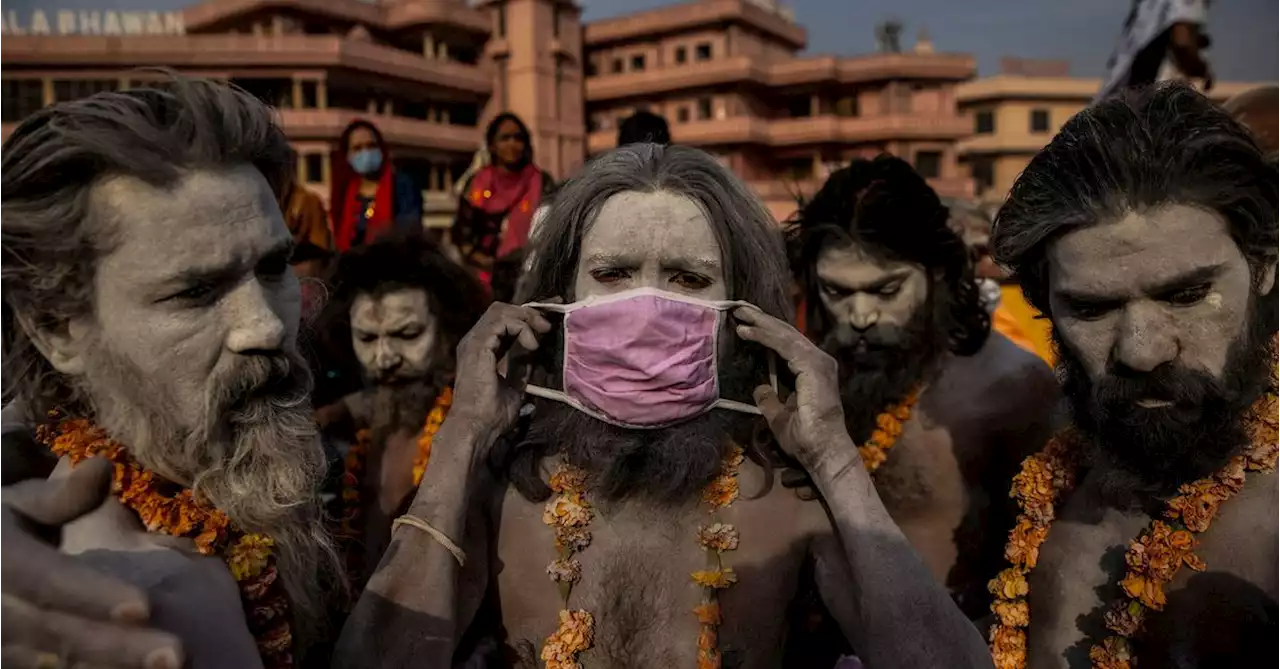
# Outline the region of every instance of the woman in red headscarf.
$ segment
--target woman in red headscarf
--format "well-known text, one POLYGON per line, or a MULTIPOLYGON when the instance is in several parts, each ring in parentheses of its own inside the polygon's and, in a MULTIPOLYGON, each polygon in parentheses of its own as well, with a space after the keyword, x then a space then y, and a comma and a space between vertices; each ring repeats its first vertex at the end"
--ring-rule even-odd
POLYGON ((552 177, 534 164, 528 129, 518 117, 508 112, 497 116, 486 128, 486 148, 481 152, 468 178, 463 179, 458 209, 450 237, 465 263, 476 271, 486 283, 490 282, 495 262, 522 249, 528 241, 535 212, 554 186, 552 177))
POLYGON ((334 245, 339 252, 370 242, 393 230, 421 230, 423 203, 421 191, 409 175, 394 169, 383 136, 370 121, 356 119, 347 126, 331 158, 332 179, 330 200, 334 245))

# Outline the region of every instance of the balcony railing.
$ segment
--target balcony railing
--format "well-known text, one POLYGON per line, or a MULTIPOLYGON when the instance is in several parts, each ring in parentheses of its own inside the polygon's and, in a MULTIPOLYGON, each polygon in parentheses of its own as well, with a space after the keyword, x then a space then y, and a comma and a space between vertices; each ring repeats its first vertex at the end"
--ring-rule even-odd
MULTIPOLYGON (((966 136, 970 129, 970 121, 961 117, 912 115, 891 115, 849 118, 828 115, 813 117, 771 120, 745 116, 672 125, 671 131, 673 142, 696 146, 736 144, 754 144, 778 147, 790 147, 817 144, 851 144, 895 140, 914 140, 929 139, 952 140, 966 136)), ((595 131, 588 135, 588 151, 598 153, 612 148, 616 140, 616 131, 595 131)))
POLYGON ((485 67, 447 61, 429 60, 417 54, 363 41, 349 40, 339 36, 300 35, 266 36, 220 34, 206 35, 124 37, 110 36, 11 36, 0 48, 0 53, 6 68, 27 66, 54 67, 123 67, 166 66, 181 69, 199 68, 223 70, 252 67, 311 69, 324 68, 346 68, 481 95, 488 95, 492 89, 491 76, 485 67))
POLYGON ((402 117, 371 115, 356 110, 336 109, 279 109, 280 125, 290 139, 312 139, 337 140, 345 128, 353 119, 364 118, 376 124, 387 142, 391 144, 469 154, 474 151, 483 141, 481 130, 474 127, 450 125, 402 117))

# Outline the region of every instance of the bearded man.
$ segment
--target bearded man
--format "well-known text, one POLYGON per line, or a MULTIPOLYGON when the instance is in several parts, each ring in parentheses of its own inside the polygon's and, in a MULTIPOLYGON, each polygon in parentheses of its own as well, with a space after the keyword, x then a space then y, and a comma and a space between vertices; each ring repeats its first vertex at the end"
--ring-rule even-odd
MULTIPOLYGON (((337 558, 322 527, 318 493, 324 462, 308 399, 312 379, 297 349, 301 291, 288 262, 293 243, 277 203, 291 173, 289 144, 266 107, 244 91, 204 81, 176 79, 164 88, 107 93, 45 109, 23 122, 5 142, 3 153, 3 343, 5 396, 14 397, 44 446, 62 458, 62 471, 94 455, 114 463, 113 496, 96 511, 62 528, 59 559, 36 564, 49 551, 25 550, 4 561, 5 660, 18 666, 145 665, 128 629, 105 634, 103 609, 82 603, 110 601, 99 588, 76 592, 88 564, 133 584, 148 596, 108 608, 111 622, 142 616, 181 639, 192 666, 290 667, 320 635, 327 591, 339 587, 337 558), (204 596, 182 599, 190 561, 216 565, 204 596), (207 596, 229 590, 234 598, 230 607, 207 596), (169 541, 139 539, 142 526, 169 541), (96 619, 81 626, 70 621, 76 616, 96 619)), ((54 526, 84 511, 74 512, 21 515, 54 526)), ((166 658, 145 666, 178 666, 180 650, 170 647, 166 658)), ((22 508, 5 506, 7 538, 22 508)))
POLYGON ((1048 435, 1051 411, 1059 396, 1049 367, 990 328, 989 316, 980 299, 969 251, 948 225, 949 212, 929 186, 904 160, 885 155, 872 160, 859 160, 832 174, 821 190, 799 212, 791 226, 794 267, 806 292, 808 336, 840 363, 840 394, 848 429, 888 511, 924 559, 938 582, 946 584, 968 615, 984 615, 989 602, 984 586, 998 562, 1011 507, 997 494, 1023 457, 1041 447, 1048 435))
POLYGON ((391 519, 405 511, 411 494, 420 482, 430 456, 434 436, 451 406, 455 347, 487 306, 484 288, 471 273, 446 258, 422 233, 410 233, 385 238, 342 254, 330 279, 332 296, 318 324, 326 343, 328 361, 355 359, 366 386, 316 412, 322 430, 345 445, 341 491, 333 517, 342 518, 341 537, 352 583, 358 587, 377 563, 390 538, 391 519))
POLYGON ((1022 508, 1006 554, 1012 564, 992 582, 1000 622, 990 630, 997 667, 1126 667, 1138 659, 1143 667, 1271 667, 1277 664, 1277 518, 1275 362, 1277 215, 1277 172, 1248 130, 1200 94, 1178 85, 1129 92, 1081 112, 1028 164, 998 215, 993 236, 996 259, 1011 269, 1034 305, 1051 318, 1071 424, 1041 453, 1027 460, 1011 491, 1022 508))
POLYGON ((435 456, 412 505, 344 630, 336 657, 336 667, 444 666, 473 656, 471 640, 500 631, 506 650, 490 666, 549 667, 780 667, 788 609, 808 561, 846 634, 872 667, 988 666, 974 649, 974 629, 934 581, 879 502, 845 429, 833 361, 787 323, 791 297, 783 240, 767 211, 733 175, 701 150, 644 143, 617 148, 595 161, 558 193, 533 242, 531 265, 516 298, 527 306, 493 304, 460 345, 455 406, 436 439, 435 456), (780 457, 767 432, 808 471, 828 505, 805 502, 774 483, 780 457), (785 405, 766 382, 770 350, 796 378, 785 405), (540 386, 525 385, 528 351, 547 373, 540 386), (755 404, 739 402, 755 387, 755 404), (541 399, 526 405, 525 389, 541 399))

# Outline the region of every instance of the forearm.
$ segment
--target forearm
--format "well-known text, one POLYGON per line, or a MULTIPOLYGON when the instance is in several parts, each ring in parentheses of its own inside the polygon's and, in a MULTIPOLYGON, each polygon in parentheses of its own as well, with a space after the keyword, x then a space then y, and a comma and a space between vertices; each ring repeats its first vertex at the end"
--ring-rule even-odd
MULTIPOLYGON (((377 666, 449 666, 456 643, 461 634, 457 600, 462 569, 455 555, 426 531, 402 524, 394 533, 389 546, 347 622, 335 651, 334 668, 370 666, 375 658, 377 666)), ((485 438, 464 419, 446 420, 434 442, 433 457, 408 513, 428 524, 461 548, 477 544, 477 537, 466 537, 467 516, 473 482, 473 455, 485 438)))
POLYGON ((832 451, 854 454, 851 458, 832 466, 815 466, 809 469, 829 508, 850 568, 853 602, 857 615, 857 629, 850 630, 856 651, 870 669, 911 668, 929 666, 968 667, 991 667, 991 658, 981 635, 953 602, 945 589, 937 583, 884 507, 851 442, 832 451))

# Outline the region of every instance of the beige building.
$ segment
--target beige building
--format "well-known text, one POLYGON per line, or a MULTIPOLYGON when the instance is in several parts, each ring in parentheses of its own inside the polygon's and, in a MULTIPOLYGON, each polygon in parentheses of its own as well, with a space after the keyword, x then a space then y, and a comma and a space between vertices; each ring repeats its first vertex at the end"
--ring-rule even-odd
MULTIPOLYGON (((957 154, 966 175, 972 177, 975 195, 982 201, 993 203, 1002 201, 1018 176, 1033 156, 1050 141, 1067 120, 1087 106, 1101 86, 1101 79, 1070 77, 1066 62, 1044 62, 1004 59, 1000 74, 963 83, 956 88, 957 104, 968 125, 968 136, 956 143, 957 154)), ((1265 84, 1240 82, 1219 82, 1210 92, 1210 97, 1220 102, 1238 93, 1265 84)))
POLYGON ((585 94, 589 154, 614 147, 619 121, 640 108, 663 115, 671 126, 673 142, 707 149, 751 184, 779 219, 794 212, 797 194, 812 194, 832 169, 856 157, 870 157, 886 151, 908 160, 943 194, 959 197, 971 196, 971 184, 958 163, 953 144, 968 133, 968 124, 957 111, 954 86, 976 75, 975 60, 968 54, 936 53, 926 36, 907 49, 888 42, 878 52, 854 57, 800 56, 808 37, 787 8, 772 0, 702 0, 594 22, 584 26, 585 94))

